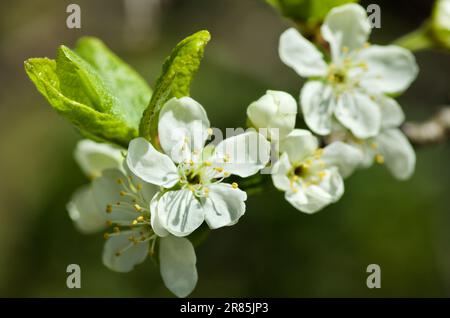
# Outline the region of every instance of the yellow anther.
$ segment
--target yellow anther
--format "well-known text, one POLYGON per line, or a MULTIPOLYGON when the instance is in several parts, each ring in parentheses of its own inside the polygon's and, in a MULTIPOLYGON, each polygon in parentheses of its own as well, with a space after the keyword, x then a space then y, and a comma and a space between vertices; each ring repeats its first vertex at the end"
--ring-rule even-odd
POLYGON ((142 206, 141 208, 138 204, 134 204, 133 206, 136 211, 141 211, 142 210, 142 206))
POLYGON ((318 175, 321 181, 323 178, 325 178, 326 174, 326 172, 324 171, 320 171, 319 170, 318 175))
POLYGON ((138 221, 137 220, 133 220, 132 223, 132 225, 137 225, 138 223, 138 221))
POLYGON ((109 203, 106 207, 106 211, 107 213, 111 213, 112 211, 112 205, 110 204, 109 203))
POLYGON ((120 228, 116 226, 116 227, 113 228, 113 232, 115 233, 119 233, 120 232, 120 228))
POLYGON ((375 157, 375 159, 378 164, 383 164, 385 160, 384 161, 384 157, 380 154, 377 154, 375 157))
POLYGON ((119 194, 121 196, 125 196, 126 194, 126 192, 124 191, 120 191, 119 194))
POLYGON ((140 191, 142 188, 142 184, 137 184, 136 187, 137 191, 140 191))
POLYGON ((209 188, 205 187, 203 190, 205 194, 208 194, 210 192, 209 188))
POLYGON ((342 48, 342 52, 345 53, 346 53, 350 50, 349 49, 347 46, 343 46, 342 48))
POLYGON ((368 65, 365 63, 361 63, 359 64, 360 68, 361 68, 365 71, 369 70, 368 69, 368 65))
POLYGON ((214 169, 216 170, 216 171, 220 173, 223 172, 224 169, 222 167, 218 167, 214 169))
POLYGON ((104 237, 105 240, 109 239, 110 235, 109 233, 104 233, 103 237, 104 237))
POLYGON ((210 166, 213 164, 209 161, 206 161, 204 162, 205 166, 210 166))
POLYGON ((191 166, 195 164, 194 163, 193 160, 190 160, 189 163, 191 166))
POLYGON ((373 143, 370 144, 370 147, 375 150, 376 148, 377 150, 378 146, 377 144, 373 142, 373 143))
POLYGON ((123 180, 119 178, 115 181, 119 184, 122 184, 123 182, 123 180))
POLYGON ((116 201, 116 205, 119 206, 122 204, 118 201, 117 203, 116 201))
POLYGON ((144 221, 144 217, 143 216, 139 216, 139 218, 138 216, 136 220, 139 222, 140 222, 144 221))
POLYGON ((107 226, 112 226, 113 224, 114 223, 110 220, 107 220, 106 223, 107 226))
POLYGON ((365 42, 363 45, 363 48, 367 48, 370 47, 371 44, 369 42, 365 42))
POLYGON ((226 154, 223 159, 224 162, 229 162, 230 158, 231 157, 227 154, 226 154))
POLYGON ((224 177, 226 177, 230 176, 230 173, 228 172, 224 172, 224 177))
POLYGON ((210 135, 214 134, 213 133, 213 129, 212 128, 208 128, 207 130, 207 134, 210 135))
POLYGON ((117 257, 121 256, 121 253, 120 252, 116 252, 115 255, 117 257))
POLYGON ((231 185, 233 189, 237 189, 238 188, 238 184, 235 182, 234 181, 231 185))
POLYGON ((314 153, 314 154, 316 158, 320 158, 323 154, 323 148, 318 148, 320 149, 316 149, 314 153))

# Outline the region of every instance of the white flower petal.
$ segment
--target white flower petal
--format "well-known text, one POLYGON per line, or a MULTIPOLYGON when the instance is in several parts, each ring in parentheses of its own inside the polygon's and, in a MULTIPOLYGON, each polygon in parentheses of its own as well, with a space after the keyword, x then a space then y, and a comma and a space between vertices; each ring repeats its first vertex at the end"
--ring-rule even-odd
POLYGON ((247 109, 247 116, 255 128, 267 128, 270 132, 274 129, 278 129, 278 134, 270 134, 271 139, 276 139, 275 136, 282 138, 292 130, 295 126, 297 110, 297 104, 294 98, 290 94, 280 91, 274 91, 268 90, 264 96, 249 105, 247 109))
POLYGON ((325 169, 326 174, 322 182, 318 185, 313 185, 307 186, 304 190, 307 199, 307 203, 303 204, 298 204, 294 205, 292 201, 287 200, 301 211, 307 213, 313 213, 317 212, 322 209, 326 206, 340 199, 344 192, 344 185, 343 180, 337 169, 338 168, 325 169))
POLYGON ((394 93, 400 93, 407 89, 417 76, 418 72, 418 68, 413 54, 409 51, 403 48, 394 45, 384 46, 373 45, 359 52, 357 57, 360 62, 367 64, 367 70, 361 78, 360 85, 371 92, 394 93))
POLYGON ((149 242, 141 242, 135 243, 130 241, 129 238, 133 236, 140 239, 142 229, 137 228, 135 229, 121 232, 117 235, 112 236, 108 238, 104 246, 103 253, 103 262, 105 266, 114 271, 121 272, 129 272, 138 264, 142 263, 146 258, 148 254, 149 242))
POLYGON ((308 198, 307 198, 303 188, 299 187, 298 187, 296 191, 289 190, 285 192, 285 199, 295 208, 301 211, 303 211, 304 207, 307 206, 308 202, 308 198))
POLYGON ((161 193, 156 193, 158 194, 155 194, 151 201, 150 205, 151 219, 151 226, 156 235, 160 237, 164 237, 168 235, 169 233, 160 222, 160 220, 158 214, 158 201, 161 197, 161 193))
POLYGON ((327 71, 327 67, 322 54, 312 43, 307 40, 294 28, 291 28, 283 32, 284 33, 280 36, 279 49, 279 55, 281 60, 288 66, 294 69, 301 77, 325 76, 327 71))
POLYGON ((341 176, 345 178, 351 175, 355 169, 361 162, 363 158, 362 150, 339 141, 337 141, 332 143, 325 147, 321 160, 329 167, 333 166, 337 167, 341 176))
POLYGON ((332 116, 335 106, 335 98, 332 87, 328 85, 326 85, 319 81, 308 81, 303 87, 300 94, 300 103, 305 122, 312 131, 320 135, 327 135, 331 132, 332 126, 332 116))
POLYGON ((272 179, 274 186, 278 189, 283 191, 287 191, 291 189, 291 183, 287 175, 292 168, 290 161, 289 163, 289 158, 287 153, 283 153, 277 162, 275 162, 272 168, 272 179))
POLYGON ((126 160, 129 169, 137 176, 146 182, 167 188, 174 186, 178 182, 179 178, 178 172, 176 167, 172 160, 168 156, 157 151, 148 141, 140 137, 132 140, 129 145, 128 154, 126 160))
POLYGON ((171 191, 166 192, 158 201, 158 216, 160 224, 172 234, 176 236, 185 236, 190 234, 202 224, 204 220, 204 213, 203 208, 199 200, 193 196, 192 191, 185 189, 181 189, 183 190, 171 191))
POLYGON ((73 221, 79 230, 84 233, 92 233, 100 231, 106 227, 106 214, 98 209, 96 203, 91 186, 84 186, 76 191, 72 196, 71 201, 67 205, 67 209, 70 217, 73 221))
POLYGON ((384 128, 398 127, 402 124, 405 118, 404 113, 399 104, 392 98, 382 95, 378 95, 376 98, 376 103, 379 105, 381 113, 381 126, 384 128))
POLYGON ((387 167, 396 179, 404 180, 410 178, 414 171, 415 167, 416 158, 414 150, 405 135, 398 129, 390 129, 382 131, 375 139, 379 151, 384 158, 384 161, 387 167))
POLYGON ((245 203, 247 196, 245 192, 237 188, 233 188, 230 184, 222 183, 209 186, 209 193, 204 203, 205 219, 208 225, 212 229, 216 229, 221 227, 235 224, 245 212, 245 203))
POLYGON ((302 129, 295 129, 280 142, 280 153, 286 153, 289 157, 289 161, 292 163, 297 163, 303 161, 306 157, 311 156, 318 147, 318 141, 316 137, 312 135, 310 131, 302 129))
POLYGON ((138 216, 137 212, 132 208, 133 204, 132 198, 128 196, 121 196, 120 194, 124 189, 122 185, 118 181, 123 182, 127 182, 127 178, 120 170, 114 169, 108 169, 104 171, 102 176, 93 180, 92 184, 93 194, 99 211, 105 214, 105 217, 109 220, 116 222, 123 222, 130 223, 138 216), (121 202, 121 204, 117 206, 117 202, 121 202))
POLYGON ((222 167, 225 172, 243 177, 247 177, 256 173, 261 169, 265 167, 270 158, 271 145, 264 136, 254 131, 248 131, 248 132, 225 139, 217 145, 211 158, 212 163, 216 167, 222 167))
POLYGON ((171 236, 166 236, 168 237, 161 238, 159 255, 161 276, 167 288, 178 297, 186 297, 192 292, 196 285, 198 278, 196 266, 196 257, 194 247, 188 239, 171 236))
POLYGON ((86 175, 91 178, 100 176, 102 171, 109 168, 115 168, 120 169, 124 158, 122 154, 123 149, 104 143, 98 143, 88 139, 85 139, 78 142, 74 152, 74 156, 76 161, 86 175))
POLYGON ((379 132, 381 124, 381 118, 380 107, 367 95, 357 91, 342 94, 338 100, 335 111, 335 115, 342 125, 348 128, 357 137, 363 139, 375 136, 379 132))
POLYGON ((191 151, 200 151, 203 147, 205 142, 208 137, 208 129, 210 125, 207 115, 203 107, 193 99, 189 97, 183 97, 181 98, 173 98, 166 102, 161 111, 159 116, 158 129, 159 140, 164 151, 168 155, 176 162, 180 162, 189 158, 191 151))
POLYGON ((368 21, 366 12, 363 7, 357 4, 347 4, 332 9, 326 17, 321 29, 322 35, 326 41, 330 44, 333 60, 336 62, 343 56, 346 50, 352 51, 361 48, 368 39, 371 31, 371 27, 368 21))

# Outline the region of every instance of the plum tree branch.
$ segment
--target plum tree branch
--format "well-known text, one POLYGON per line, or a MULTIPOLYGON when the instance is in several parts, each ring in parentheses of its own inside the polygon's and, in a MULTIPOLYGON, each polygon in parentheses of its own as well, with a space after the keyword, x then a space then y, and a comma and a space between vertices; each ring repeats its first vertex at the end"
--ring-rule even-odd
POLYGON ((446 142, 450 135, 450 106, 443 106, 434 116, 427 120, 422 122, 406 122, 402 127, 403 132, 404 132, 411 142, 413 144, 417 146, 421 146, 434 144, 446 142))

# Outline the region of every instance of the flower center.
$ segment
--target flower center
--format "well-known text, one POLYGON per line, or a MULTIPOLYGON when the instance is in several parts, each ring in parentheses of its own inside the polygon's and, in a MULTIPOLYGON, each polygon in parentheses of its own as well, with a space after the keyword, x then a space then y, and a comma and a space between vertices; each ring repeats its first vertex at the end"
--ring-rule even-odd
POLYGON ((186 177, 187 182, 192 185, 197 185, 201 183, 201 178, 199 173, 194 171, 192 171, 188 173, 186 177))
POLYGON ((289 172, 288 177, 290 181, 290 186, 292 191, 296 192, 299 190, 299 186, 304 187, 308 187, 311 185, 316 185, 320 184, 326 175, 326 170, 325 172, 326 164, 320 159, 323 153, 323 149, 317 149, 311 156, 307 158, 303 161, 295 164, 291 171, 289 172))
POLYGON ((330 72, 328 76, 329 80, 332 84, 343 84, 346 80, 347 75, 345 70, 339 69, 341 70, 330 70, 330 72))
POLYGON ((293 172, 295 176, 302 177, 306 175, 308 171, 309 167, 305 164, 301 164, 295 168, 293 172))

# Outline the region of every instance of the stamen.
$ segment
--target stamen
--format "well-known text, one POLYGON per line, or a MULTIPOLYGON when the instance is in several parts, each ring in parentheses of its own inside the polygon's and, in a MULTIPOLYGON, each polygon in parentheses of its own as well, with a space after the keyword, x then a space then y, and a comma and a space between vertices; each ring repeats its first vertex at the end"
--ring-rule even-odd
POLYGON ((106 211, 107 213, 111 213, 112 211, 112 205, 110 204, 109 203, 106 207, 106 211))
POLYGON ((385 162, 384 157, 380 154, 376 154, 375 159, 378 164, 383 164, 385 162))
POLYGON ((234 181, 231 185, 233 189, 237 189, 238 188, 238 184, 235 182, 234 181))
POLYGON ((325 171, 320 171, 319 170, 318 175, 320 179, 321 182, 325 177, 327 174, 325 171))

